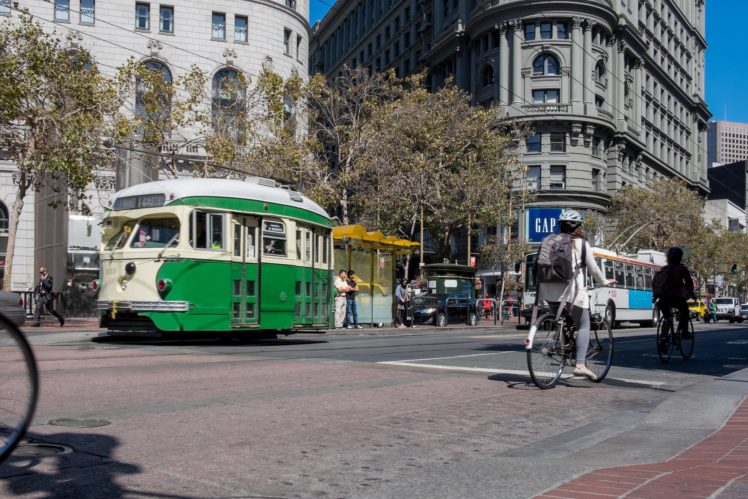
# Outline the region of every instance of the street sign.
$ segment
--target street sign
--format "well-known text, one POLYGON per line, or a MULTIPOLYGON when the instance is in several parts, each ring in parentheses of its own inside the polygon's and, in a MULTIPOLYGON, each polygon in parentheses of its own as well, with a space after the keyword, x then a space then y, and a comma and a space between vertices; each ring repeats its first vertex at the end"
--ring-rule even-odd
POLYGON ((525 220, 526 226, 526 241, 532 243, 539 243, 545 236, 558 231, 558 224, 557 222, 562 210, 561 208, 528 208, 525 220))

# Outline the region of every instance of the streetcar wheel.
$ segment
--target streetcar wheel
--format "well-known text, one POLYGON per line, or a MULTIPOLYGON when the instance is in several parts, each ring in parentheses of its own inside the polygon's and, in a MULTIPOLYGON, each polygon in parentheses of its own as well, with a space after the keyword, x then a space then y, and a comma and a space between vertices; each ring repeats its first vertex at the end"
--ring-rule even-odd
POLYGON ((614 342, 612 328, 609 322, 604 321, 600 328, 595 328, 591 331, 589 344, 586 357, 586 364, 589 369, 597 375, 597 382, 602 381, 607 375, 611 367, 614 350, 614 342))
POLYGON ((690 338, 684 338, 683 335, 680 335, 680 343, 679 347, 682 357, 686 360, 690 359, 693 353, 695 341, 695 333, 693 323, 689 320, 688 326, 690 334, 690 338))
POLYGON ((446 327, 447 323, 446 315, 440 312, 437 316, 436 322, 436 326, 439 327, 446 327))
POLYGON ((24 436, 34 414, 38 397, 38 372, 34 356, 29 344, 21 332, 4 317, 0 317, 0 364, 2 384, 0 391, 0 462, 8 457, 24 436))
POLYGON ((658 325, 656 336, 656 346, 659 357, 661 361, 666 362, 670 360, 672 347, 673 325, 672 320, 668 318, 663 318, 658 325))
POLYGON ((561 376, 565 363, 563 348, 561 344, 559 328, 554 315, 546 314, 537 319, 538 327, 531 347, 527 352, 527 360, 529 373, 534 384, 541 389, 550 389, 557 383, 561 376))

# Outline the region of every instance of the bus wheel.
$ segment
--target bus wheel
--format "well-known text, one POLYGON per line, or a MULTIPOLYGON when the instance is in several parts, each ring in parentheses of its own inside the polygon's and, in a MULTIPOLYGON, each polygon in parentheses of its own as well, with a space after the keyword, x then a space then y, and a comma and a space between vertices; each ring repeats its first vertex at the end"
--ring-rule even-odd
POLYGON ((608 303, 606 307, 605 314, 605 319, 608 324, 610 324, 611 328, 615 327, 615 308, 613 304, 612 303, 608 303))

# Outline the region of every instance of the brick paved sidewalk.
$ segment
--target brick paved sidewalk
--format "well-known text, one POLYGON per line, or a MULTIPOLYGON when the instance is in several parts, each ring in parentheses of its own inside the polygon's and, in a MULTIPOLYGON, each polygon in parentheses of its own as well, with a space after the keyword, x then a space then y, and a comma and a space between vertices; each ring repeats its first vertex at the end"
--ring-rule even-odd
POLYGON ((585 474, 537 497, 542 498, 599 498, 614 497, 632 499, 650 499, 667 497, 690 498, 741 498, 748 497, 748 399, 744 399, 723 427, 703 440, 666 462, 606 468, 585 474))

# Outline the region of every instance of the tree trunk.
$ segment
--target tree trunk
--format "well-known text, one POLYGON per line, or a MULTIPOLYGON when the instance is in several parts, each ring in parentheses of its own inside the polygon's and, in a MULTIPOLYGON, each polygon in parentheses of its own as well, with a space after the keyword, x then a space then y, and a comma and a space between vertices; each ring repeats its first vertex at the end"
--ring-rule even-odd
POLYGON ((348 199, 348 194, 347 189, 343 189, 341 195, 340 202, 342 218, 342 224, 345 226, 349 225, 348 199))
POLYGON ((505 289, 504 267, 503 263, 500 268, 502 281, 499 296, 497 300, 497 311, 500 315, 500 324, 503 325, 504 321, 503 304, 503 300, 505 289))
POLYGON ((19 186, 12 207, 12 212, 10 215, 8 240, 7 244, 3 282, 3 289, 7 291, 11 291, 12 279, 12 271, 17 233, 21 215, 24 204, 24 200, 27 190, 25 174, 21 174, 19 178, 19 186))

